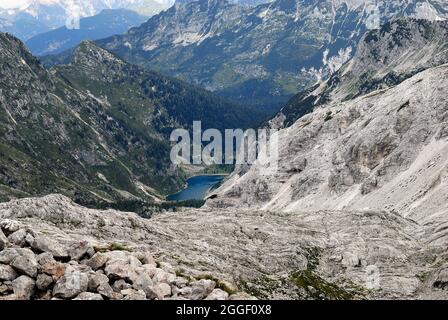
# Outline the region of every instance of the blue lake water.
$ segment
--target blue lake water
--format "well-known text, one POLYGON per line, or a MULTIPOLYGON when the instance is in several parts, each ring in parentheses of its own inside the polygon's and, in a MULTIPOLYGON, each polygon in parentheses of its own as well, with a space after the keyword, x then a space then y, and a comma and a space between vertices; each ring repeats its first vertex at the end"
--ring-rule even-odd
POLYGON ((167 199, 169 201, 176 201, 199 200, 203 200, 211 189, 221 183, 226 176, 214 175, 201 175, 190 178, 187 182, 188 186, 183 190, 178 193, 168 196, 167 199))

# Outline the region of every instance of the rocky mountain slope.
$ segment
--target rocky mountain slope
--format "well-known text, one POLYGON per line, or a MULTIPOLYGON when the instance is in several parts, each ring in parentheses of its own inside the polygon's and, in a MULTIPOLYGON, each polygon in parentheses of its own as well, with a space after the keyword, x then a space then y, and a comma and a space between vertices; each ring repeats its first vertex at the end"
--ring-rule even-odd
POLYGON ((426 20, 399 19, 387 23, 380 29, 367 32, 360 42, 355 56, 331 76, 327 81, 319 83, 308 90, 295 96, 281 111, 275 119, 270 122, 274 125, 289 126, 302 116, 315 108, 326 104, 347 101, 380 89, 385 89, 396 85, 415 74, 433 66, 448 63, 448 25, 447 21, 431 22, 426 20))
POLYGON ((126 32, 132 27, 137 26, 147 20, 147 17, 142 16, 132 11, 120 9, 113 10, 104 10, 97 15, 91 17, 80 19, 80 29, 69 29, 65 26, 33 37, 26 42, 27 46, 33 54, 39 56, 59 53, 76 46, 84 40, 95 40, 126 32))
POLYGON ((448 70, 446 64, 420 73, 393 88, 375 91, 367 95, 345 102, 327 105, 300 119, 290 127, 280 131, 280 167, 276 173, 263 175, 265 168, 256 164, 246 173, 237 174, 221 188, 218 198, 210 201, 210 205, 258 208, 279 211, 311 211, 331 209, 348 210, 387 210, 418 221, 435 219, 447 209, 446 195, 447 143, 446 135, 447 105, 446 91, 448 70))
POLYGON ((417 222, 390 211, 360 210, 337 210, 306 212, 289 212, 230 209, 208 209, 160 214, 150 219, 143 219, 132 213, 90 210, 76 205, 63 196, 48 196, 43 198, 15 200, 0 205, 0 218, 9 220, 1 224, 9 238, 4 243, 14 243, 15 239, 25 239, 23 246, 33 250, 21 249, 17 251, 31 255, 49 251, 58 262, 60 254, 55 252, 48 242, 68 251, 87 253, 78 258, 73 258, 69 266, 56 263, 57 269, 33 264, 38 276, 28 280, 21 265, 4 258, 12 255, 17 249, 0 251, 0 266, 11 274, 15 281, 0 280, 0 295, 5 294, 7 299, 13 299, 11 292, 29 292, 43 283, 48 287, 38 291, 38 297, 47 298, 54 296, 61 298, 76 297, 79 293, 78 299, 101 298, 105 299, 116 298, 139 299, 146 298, 138 289, 143 289, 147 298, 160 297, 177 299, 192 298, 192 292, 203 298, 217 287, 214 298, 250 299, 247 293, 258 298, 283 299, 446 299, 447 272, 448 268, 446 251, 447 239, 445 230, 446 216, 442 213, 428 220, 417 222), (67 292, 64 284, 76 271, 81 278, 102 280, 101 271, 95 273, 90 269, 98 259, 112 283, 112 288, 95 286, 67 292), (149 252, 159 261, 159 271, 134 260, 143 252, 149 252), (3 225, 16 225, 18 221, 20 233, 13 236, 3 225), (93 246, 97 252, 112 250, 130 250, 130 253, 114 252, 94 255, 93 246), (145 269, 145 282, 140 282, 135 278, 145 269), (209 279, 213 281, 197 283, 197 279, 209 279), (157 287, 167 293, 154 294, 157 287), (26 291, 20 288, 22 283, 28 283, 26 291), (170 284, 171 293, 166 285, 160 286, 159 282, 170 284), (235 296, 234 292, 247 292, 235 296), (52 272, 58 272, 51 280, 52 272), (43 236, 47 241, 38 241, 43 236))
POLYGON ((88 42, 80 46, 73 54, 73 64, 49 72, 30 54, 19 40, 7 34, 0 34, 0 65, 2 76, 0 80, 0 105, 1 111, 0 138, 0 198, 4 201, 13 197, 23 197, 33 195, 43 195, 56 192, 64 194, 83 203, 105 203, 120 201, 152 201, 156 197, 176 191, 183 185, 183 177, 171 166, 169 136, 171 129, 191 126, 193 115, 203 119, 206 125, 227 125, 226 119, 236 125, 244 125, 237 108, 207 92, 168 78, 128 65, 108 52, 88 42))
POLYGON ((168 140, 172 130, 178 128, 192 128, 193 121, 201 120, 203 129, 216 128, 222 130, 229 128, 246 128, 256 125, 262 118, 262 114, 256 111, 229 103, 205 90, 142 68, 129 64, 107 51, 99 47, 93 42, 87 41, 78 46, 71 54, 66 57, 66 64, 55 66, 53 70, 80 90, 87 90, 96 96, 108 101, 111 111, 118 118, 123 118, 123 113, 127 114, 133 126, 141 126, 143 130, 155 131, 168 140), (151 123, 150 127, 144 123, 151 123))
MULTIPOLYGON (((284 227, 277 229, 277 237, 284 239, 289 238, 291 225, 300 222, 305 229, 294 233, 299 246, 312 222, 315 240, 325 238, 321 247, 317 270, 327 275, 340 271, 339 278, 349 279, 362 286, 361 275, 377 274, 379 295, 418 298, 432 297, 446 299, 446 258, 444 251, 447 239, 446 226, 448 218, 447 193, 448 152, 447 119, 448 101, 445 94, 448 86, 448 65, 437 49, 446 48, 446 37, 440 37, 446 31, 444 23, 438 26, 410 20, 406 26, 414 30, 427 26, 431 32, 426 45, 417 46, 414 51, 405 48, 407 60, 403 58, 398 47, 391 47, 390 66, 372 64, 379 72, 372 75, 384 75, 395 70, 408 74, 399 84, 373 88, 366 94, 358 91, 354 98, 337 95, 288 127, 279 131, 279 169, 273 173, 268 166, 258 163, 249 168, 238 168, 231 178, 210 197, 204 210, 219 212, 223 210, 249 212, 260 210, 260 220, 276 220, 270 215, 277 215, 284 220, 284 227)), ((366 46, 376 50, 381 43, 390 43, 390 34, 383 32, 380 37, 366 46)), ((339 93, 351 88, 344 81, 334 83, 331 93, 339 93)), ((353 60, 342 71, 349 72, 363 59, 353 60)), ((364 62, 370 63, 371 54, 382 52, 373 50, 364 56, 364 62)), ((417 31, 412 41, 423 41, 417 31)), ((398 33, 394 35, 404 42, 410 41, 398 33)), ((402 26, 402 21, 390 27, 402 26)))
POLYGON ((238 293, 232 284, 222 280, 200 279, 177 275, 175 269, 168 263, 155 260, 149 252, 140 250, 115 243, 97 242, 92 243, 78 238, 63 236, 57 239, 54 233, 50 237, 41 230, 37 233, 33 226, 28 226, 14 220, 5 219, 0 221, 0 300, 104 300, 169 300, 173 299, 192 300, 222 300, 251 299, 252 297, 243 293, 238 293))
POLYGON ((304 93, 301 102, 311 102, 309 111, 314 111, 296 120, 281 114, 271 124, 278 123, 283 119, 294 123, 279 131, 279 169, 271 173, 259 164, 236 171, 233 177, 217 191, 218 197, 208 202, 213 206, 246 206, 269 210, 291 211, 342 210, 387 210, 415 220, 425 219, 446 209, 444 187, 444 177, 446 173, 446 127, 447 99, 444 93, 448 85, 447 68, 448 23, 444 22, 430 22, 423 20, 401 19, 387 24, 380 30, 368 32, 363 39, 355 57, 346 64, 327 82, 323 83, 310 94, 304 93))
POLYGON ((100 41, 101 45, 129 61, 154 68, 166 73, 206 87, 224 96, 244 103, 267 107, 272 109, 279 108, 293 95, 316 81, 316 77, 325 78, 335 71, 355 53, 358 42, 367 29, 395 17, 406 16, 424 16, 432 20, 446 18, 447 4, 442 1, 379 1, 378 11, 372 14, 369 1, 330 1, 278 0, 249 9, 224 0, 201 0, 176 5, 137 28, 130 30, 127 34, 100 41))
POLYGON ((161 190, 171 185, 173 189, 179 184, 176 172, 163 163, 169 160, 169 147, 164 140, 148 133, 139 133, 127 123, 113 117, 109 110, 108 103, 96 97, 87 91, 77 90, 62 78, 45 70, 17 38, 4 34, 0 34, 0 50, 2 74, 0 82, 1 132, 1 197, 3 201, 12 196, 42 195, 57 191, 75 197, 108 201, 116 199, 139 197, 150 199, 157 193, 154 188, 161 190))

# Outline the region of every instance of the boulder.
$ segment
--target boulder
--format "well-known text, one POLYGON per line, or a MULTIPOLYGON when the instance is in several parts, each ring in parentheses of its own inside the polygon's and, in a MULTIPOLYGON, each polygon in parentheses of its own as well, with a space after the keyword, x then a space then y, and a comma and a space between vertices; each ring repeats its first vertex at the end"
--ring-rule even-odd
MULTIPOLYGON (((43 293, 41 292, 37 294, 39 294, 37 298, 35 299, 37 300, 50 301, 52 298, 52 291, 50 290, 48 290, 43 293)), ((37 284, 36 287, 37 289, 37 284)))
POLYGON ((123 279, 133 283, 138 276, 138 274, 136 271, 137 268, 142 266, 141 262, 136 258, 128 253, 121 251, 116 251, 114 252, 110 252, 106 254, 109 258, 106 264, 105 271, 106 275, 110 278, 115 279, 123 279))
POLYGON ((26 246, 27 244, 30 248, 31 247, 35 240, 35 238, 32 234, 28 233, 27 232, 25 239, 26 246))
POLYGON ((132 285, 128 283, 124 280, 120 279, 120 280, 115 281, 112 286, 113 290, 118 293, 124 290, 132 288, 132 285))
POLYGON ((228 300, 229 296, 230 295, 226 292, 220 289, 214 289, 211 294, 207 296, 205 300, 228 300))
POLYGON ((90 259, 89 253, 91 254, 93 251, 93 247, 86 241, 81 241, 75 243, 69 248, 68 253, 71 259, 80 261, 83 257, 89 256, 90 259))
POLYGON ((30 300, 34 293, 35 283, 35 281, 31 278, 27 276, 20 276, 19 278, 15 279, 12 283, 13 290, 15 298, 18 300, 30 300))
POLYGON ((5 233, 3 234, 9 235, 19 230, 21 227, 20 223, 19 223, 16 221, 7 219, 3 219, 5 220, 0 221, 0 229, 5 233))
POLYGON ((154 285, 152 286, 147 287, 142 291, 144 291, 147 299, 153 300, 157 299, 158 300, 162 300, 163 298, 163 297, 156 286, 154 285))
POLYGON ((142 262, 132 253, 127 251, 111 251, 106 253, 107 258, 108 256, 108 261, 106 264, 106 266, 110 264, 112 264, 118 261, 122 261, 129 265, 133 268, 136 268, 142 266, 142 262))
POLYGON ((3 249, 0 253, 0 263, 6 264, 10 264, 13 260, 15 258, 18 256, 19 256, 18 249, 16 248, 5 248, 7 249, 3 249))
POLYGON ((141 263, 145 265, 149 265, 155 268, 156 266, 157 268, 157 264, 154 258, 150 253, 146 252, 135 252, 137 253, 133 253, 133 254, 141 263))
POLYGON ((52 239, 42 236, 37 236, 34 241, 32 245, 32 248, 39 251, 44 252, 48 252, 52 254, 54 258, 59 259, 63 259, 68 257, 68 253, 66 248, 56 241, 52 239))
POLYGON ((165 283, 158 283, 160 284, 156 285, 156 289, 159 293, 161 297, 165 298, 166 297, 171 296, 172 293, 171 286, 165 283))
POLYGON ((189 300, 183 297, 177 296, 171 296, 173 297, 168 297, 164 299, 164 300, 168 301, 166 300, 179 301, 187 301, 189 300))
POLYGON ((6 301, 17 300, 16 296, 13 294, 8 294, 10 295, 0 296, 0 301, 6 301))
POLYGON ((72 300, 83 300, 87 301, 92 300, 90 301, 100 300, 104 300, 102 296, 99 294, 88 292, 84 292, 80 294, 75 298, 72 300))
POLYGON ((180 277, 176 277, 173 283, 171 284, 179 288, 183 288, 187 286, 189 282, 186 278, 180 277))
POLYGON ((104 297, 108 299, 114 299, 114 292, 112 288, 109 284, 110 283, 103 283, 98 286, 97 291, 100 294, 104 297))
POLYGON ((93 269, 89 266, 85 264, 79 263, 78 261, 72 260, 68 262, 68 267, 72 268, 74 270, 79 271, 84 273, 88 273, 93 271, 93 269))
POLYGON ((44 274, 39 274, 37 277, 36 282, 36 286, 38 290, 43 291, 47 290, 53 283, 53 279, 51 276, 44 274))
POLYGON ((45 252, 38 255, 37 258, 38 263, 42 266, 46 264, 47 263, 51 262, 55 262, 54 258, 52 254, 47 252, 45 252))
POLYGON ((66 270, 66 265, 62 263, 53 260, 44 264, 42 267, 42 272, 48 275, 52 276, 53 280, 56 281, 60 279, 65 274, 66 270))
POLYGON ((25 229, 20 229, 10 235, 9 234, 8 241, 11 243, 17 246, 22 247, 26 244, 26 239, 27 233, 25 229))
POLYGON ((27 275, 33 278, 37 276, 39 265, 36 259, 35 255, 32 251, 28 249, 19 248, 15 250, 15 256, 9 264, 20 273, 27 275))
POLYGON ((121 291, 121 293, 124 297, 123 300, 134 300, 132 301, 147 300, 145 292, 141 290, 137 290, 130 288, 132 289, 128 289, 121 291))
POLYGON ((86 264, 92 268, 95 271, 99 269, 104 267, 109 258, 105 254, 101 253, 97 252, 99 253, 94 254, 92 258, 87 261, 86 264))
POLYGON ((137 276, 137 272, 136 274, 135 270, 131 269, 130 265, 128 264, 124 261, 115 261, 115 262, 107 265, 105 269, 105 272, 108 277, 112 279, 123 279, 127 281, 133 282, 133 281, 137 276))
POLYGON ((98 272, 90 272, 88 275, 89 279, 88 286, 88 290, 92 292, 97 292, 97 290, 100 285, 107 284, 109 283, 109 278, 105 275, 98 272))
POLYGON ((146 264, 136 268, 135 271, 136 269, 137 274, 146 274, 152 278, 155 275, 156 271, 157 268, 150 264, 146 264))
POLYGON ((158 300, 162 300, 166 297, 171 296, 172 293, 171 286, 166 283, 160 283, 156 284, 152 285, 154 286, 149 286, 143 289, 145 293, 147 298, 152 300, 156 299, 158 300))
POLYGON ((123 300, 123 296, 124 297, 121 293, 113 292, 113 296, 112 300, 123 300))
POLYGON ((153 286, 153 282, 151 278, 148 274, 144 273, 139 275, 134 279, 132 287, 137 290, 143 290, 143 291, 148 287, 153 286))
POLYGON ((55 285, 53 291, 53 296, 57 298, 70 299, 75 297, 82 293, 87 291, 88 287, 88 275, 84 273, 77 271, 67 273, 58 280, 55 285))
POLYGON ((172 288, 172 291, 173 295, 181 297, 189 297, 192 293, 192 288, 188 286, 181 288, 180 289, 176 287, 172 288))
POLYGON ((153 277, 153 282, 156 283, 165 283, 170 284, 176 280, 176 275, 171 273, 169 273, 159 268, 157 268, 153 277))
POLYGON ((205 298, 212 293, 215 288, 216 284, 214 281, 205 279, 201 279, 201 280, 190 283, 190 285, 192 289, 191 293, 188 297, 189 299, 194 300, 201 300, 205 298))
POLYGON ((175 269, 171 264, 164 262, 160 262, 159 264, 159 268, 163 270, 168 273, 173 274, 175 274, 176 270, 175 269))
POLYGON ((9 244, 9 242, 7 238, 1 229, 0 230, 0 251, 6 248, 9 244))
POLYGON ((18 276, 18 274, 16 272, 11 266, 7 265, 0 265, 0 281, 11 281, 17 278, 18 276))

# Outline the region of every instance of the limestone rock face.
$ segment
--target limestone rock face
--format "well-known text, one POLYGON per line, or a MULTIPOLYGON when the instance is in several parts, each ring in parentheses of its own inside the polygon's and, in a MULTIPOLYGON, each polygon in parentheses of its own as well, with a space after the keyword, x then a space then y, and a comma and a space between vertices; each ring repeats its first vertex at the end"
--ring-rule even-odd
MULTIPOLYGON (((446 254, 443 249, 448 241, 445 225, 448 221, 448 137, 447 133, 448 109, 448 65, 442 64, 417 73, 396 85, 377 90, 350 100, 331 100, 285 129, 279 131, 279 157, 277 170, 270 170, 269 166, 258 163, 249 168, 240 168, 214 193, 203 210, 216 212, 233 210, 242 234, 251 239, 249 243, 259 240, 264 248, 270 236, 276 235, 284 241, 288 241, 291 229, 298 228, 296 239, 281 249, 285 257, 285 248, 291 246, 302 250, 296 266, 287 268, 301 270, 290 274, 290 280, 297 285, 311 283, 318 277, 326 281, 338 278, 337 274, 365 288, 369 292, 381 288, 383 297, 423 297, 446 298, 445 265, 446 254), (259 221, 242 223, 243 218, 236 211, 241 211, 259 221), (430 263, 431 259, 439 262, 435 265, 430 263), (281 220, 285 224, 274 225, 281 220), (315 233, 313 239, 306 236, 315 233), (266 228, 260 227, 265 222, 266 228)), ((323 294, 305 288, 305 295, 319 299, 323 294)), ((271 287, 276 279, 262 279, 263 287, 271 287)), ((348 290, 339 297, 348 298, 353 293, 348 290)), ((251 287, 260 287, 255 281, 245 284, 251 287)), ((216 228, 222 232, 222 222, 216 228)), ((260 248, 254 245, 254 249, 260 253, 260 248)), ((427 52, 432 45, 419 53, 427 52)), ((442 47, 444 42, 436 41, 442 47)))
POLYGON ((448 44, 446 40, 448 36, 448 21, 435 21, 411 19, 398 19, 384 24, 380 29, 368 30, 358 44, 353 58, 344 64, 325 81, 317 84, 293 97, 282 109, 276 117, 269 121, 269 125, 274 128, 291 126, 301 117, 319 107, 351 100, 368 94, 378 90, 382 90, 396 86, 405 80, 426 69, 448 63, 448 44))
MULTIPOLYGON (((105 299, 162 299, 168 292, 168 286, 157 286, 162 283, 171 286, 171 295, 165 299, 219 298, 225 295, 216 289, 226 290, 230 299, 253 299, 251 295, 236 294, 240 291, 255 292, 259 298, 349 298, 360 297, 401 298, 422 297, 441 298, 446 292, 439 289, 444 278, 440 262, 445 256, 446 239, 438 224, 424 225, 393 212, 369 210, 325 210, 298 212, 222 209, 207 209, 161 214, 149 219, 142 219, 132 214, 113 211, 103 212, 79 207, 63 196, 49 196, 44 198, 16 200, 0 206, 0 218, 17 219, 33 228, 37 234, 44 229, 46 236, 64 243, 74 243, 80 236, 98 250, 108 247, 107 242, 124 243, 128 251, 97 252, 94 256, 105 256, 106 260, 95 273, 99 280, 109 271, 113 294, 108 288, 97 289, 103 281, 90 282, 93 271, 90 265, 91 260, 73 261, 67 263, 55 261, 46 263, 61 264, 71 272, 83 273, 87 278, 87 290, 84 285, 73 291, 67 289, 67 280, 55 285, 58 296, 75 298, 84 291, 97 291, 105 299), (163 258, 178 273, 190 276, 183 278, 135 259, 135 252, 151 252, 163 258), (78 219, 77 229, 73 229, 65 224, 65 215, 78 219), (318 291, 327 286, 335 286, 339 290, 328 292, 318 291), (117 227, 105 229, 98 224, 100 220, 117 227), (226 281, 198 280, 205 275, 226 281), (64 218, 49 225, 53 215, 64 218), (20 218, 24 208, 28 212, 25 218, 20 218), (317 289, 307 288, 317 283, 317 289), (380 291, 367 289, 381 287, 380 291), (311 283, 303 288, 301 283, 311 283)), ((0 251, 0 264, 10 264, 17 255, 16 248, 0 251)), ((5 294, 12 293, 6 288, 5 294)))
POLYGON ((432 218, 443 219, 439 214, 448 210, 446 198, 448 157, 448 145, 446 129, 448 101, 445 93, 448 89, 447 64, 420 73, 391 89, 380 90, 347 102, 329 104, 302 118, 289 128, 280 131, 278 170, 270 171, 265 167, 256 164, 246 173, 237 172, 216 192, 218 196, 208 202, 209 208, 243 207, 285 212, 331 210, 390 211, 422 223, 432 218))

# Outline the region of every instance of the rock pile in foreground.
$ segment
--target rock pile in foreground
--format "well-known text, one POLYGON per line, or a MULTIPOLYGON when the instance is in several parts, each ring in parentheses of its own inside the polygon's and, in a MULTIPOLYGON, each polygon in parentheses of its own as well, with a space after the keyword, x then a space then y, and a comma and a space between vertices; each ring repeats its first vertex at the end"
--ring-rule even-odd
POLYGON ((252 298, 244 294, 232 294, 232 285, 208 279, 195 279, 188 277, 177 276, 175 270, 170 264, 156 261, 150 253, 142 251, 131 251, 125 247, 115 244, 97 247, 86 241, 75 240, 68 244, 63 244, 31 229, 14 220, 5 219, 0 221, 0 300, 59 300, 63 299, 84 300, 159 300, 171 299, 186 300, 223 300, 252 298), (217 287, 225 288, 227 292, 217 287))
POLYGON ((231 299, 252 299, 246 293, 233 294, 243 291, 260 299, 448 299, 448 254, 446 250, 448 239, 446 215, 421 224, 392 212, 368 210, 360 211, 327 211, 283 213, 251 210, 211 210, 206 208, 159 214, 149 219, 144 219, 135 214, 111 210, 103 211, 81 207, 62 195, 50 195, 45 197, 15 200, 0 204, 1 241, 0 256, 1 273, 0 294, 5 299, 15 299, 13 281, 22 277, 16 284, 16 295, 32 291, 31 299, 53 298, 64 299, 110 298, 135 299, 139 298, 190 299, 214 299, 227 297, 231 299), (73 290, 71 283, 79 283, 80 289, 73 290), (46 259, 53 263, 46 266, 46 259))

